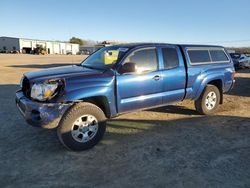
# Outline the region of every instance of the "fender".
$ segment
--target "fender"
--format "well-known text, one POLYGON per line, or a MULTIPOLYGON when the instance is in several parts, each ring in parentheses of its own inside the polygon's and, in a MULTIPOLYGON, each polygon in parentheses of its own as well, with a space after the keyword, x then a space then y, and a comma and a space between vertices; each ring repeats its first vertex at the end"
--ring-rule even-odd
POLYGON ((60 102, 77 102, 82 101, 85 99, 95 98, 96 97, 105 99, 105 101, 103 101, 107 106, 104 107, 108 109, 108 110, 111 116, 115 115, 117 113, 115 108, 116 104, 115 105, 114 85, 115 81, 114 76, 106 76, 102 75, 97 78, 79 78, 67 79, 64 93, 57 101, 60 102))
POLYGON ((223 82, 224 78, 224 75, 218 72, 211 72, 208 74, 202 74, 199 76, 197 78, 195 85, 199 85, 199 86, 196 91, 194 96, 194 100, 197 100, 200 96, 205 88, 207 86, 209 82, 211 82, 215 80, 221 80, 222 82, 222 88, 224 84, 223 82), (198 81, 199 80, 201 81, 198 81))

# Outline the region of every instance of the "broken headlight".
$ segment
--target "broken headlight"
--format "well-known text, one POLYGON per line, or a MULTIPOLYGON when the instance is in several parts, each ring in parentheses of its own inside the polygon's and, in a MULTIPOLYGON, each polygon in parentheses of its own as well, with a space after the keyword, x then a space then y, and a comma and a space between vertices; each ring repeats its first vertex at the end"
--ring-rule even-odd
POLYGON ((31 98, 36 100, 43 101, 49 100, 53 98, 57 93, 59 85, 59 83, 57 82, 51 82, 47 83, 37 83, 33 84, 32 88, 31 89, 31 98))

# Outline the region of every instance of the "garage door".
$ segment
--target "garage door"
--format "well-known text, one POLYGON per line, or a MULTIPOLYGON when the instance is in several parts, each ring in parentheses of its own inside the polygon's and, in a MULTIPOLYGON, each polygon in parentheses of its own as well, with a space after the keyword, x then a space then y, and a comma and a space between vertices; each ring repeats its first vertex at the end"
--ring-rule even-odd
POLYGON ((54 44, 54 54, 60 54, 60 49, 59 42, 58 44, 54 44))

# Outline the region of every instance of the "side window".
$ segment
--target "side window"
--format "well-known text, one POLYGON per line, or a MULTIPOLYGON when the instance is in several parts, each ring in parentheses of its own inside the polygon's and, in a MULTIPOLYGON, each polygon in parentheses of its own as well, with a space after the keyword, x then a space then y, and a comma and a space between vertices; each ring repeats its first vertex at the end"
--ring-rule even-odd
POLYGON ((162 48, 163 59, 164 63, 164 68, 166 69, 170 69, 175 68, 179 66, 179 60, 177 52, 175 48, 162 48))
POLYGON ((158 68, 158 62, 156 53, 156 49, 154 48, 148 48, 150 49, 145 49, 137 50, 133 52, 125 59, 125 63, 135 63, 135 65, 136 73, 140 74, 148 72, 156 71, 158 68))
POLYGON ((223 61, 228 61, 229 60, 224 51, 222 50, 210 50, 210 54, 212 59, 212 61, 216 62, 223 61))
POLYGON ((209 56, 209 51, 207 50, 188 50, 187 52, 190 59, 191 63, 195 64, 196 63, 204 63, 211 62, 210 55, 209 56))

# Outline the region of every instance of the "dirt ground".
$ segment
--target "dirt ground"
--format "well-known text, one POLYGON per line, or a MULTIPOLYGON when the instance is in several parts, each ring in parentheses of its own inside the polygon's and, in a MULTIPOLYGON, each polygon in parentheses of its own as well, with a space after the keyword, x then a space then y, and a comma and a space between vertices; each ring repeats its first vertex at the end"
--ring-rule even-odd
POLYGON ((250 187, 250 70, 242 70, 237 74, 236 85, 230 93, 225 95, 224 104, 220 106, 216 114, 208 117, 199 115, 195 112, 192 101, 186 101, 173 106, 132 113, 121 116, 108 122, 108 129, 102 142, 91 150, 78 153, 67 151, 58 141, 55 130, 46 130, 32 127, 26 124, 15 106, 14 95, 19 86, 19 80, 24 72, 79 62, 85 57, 81 56, 64 56, 8 55, 0 54, 0 187, 107 187, 228 187, 250 187))

